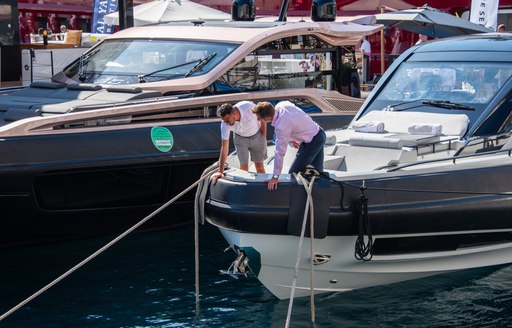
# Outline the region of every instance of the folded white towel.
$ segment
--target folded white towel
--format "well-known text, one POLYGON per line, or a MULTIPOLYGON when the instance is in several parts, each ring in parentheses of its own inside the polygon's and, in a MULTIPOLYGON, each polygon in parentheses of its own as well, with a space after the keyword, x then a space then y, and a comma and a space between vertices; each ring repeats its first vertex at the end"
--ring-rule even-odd
POLYGON ((431 124, 413 123, 415 124, 411 124, 408 128, 408 132, 411 134, 422 135, 429 135, 438 136, 442 134, 442 125, 438 124, 431 124))
POLYGON ((369 121, 367 122, 357 121, 352 123, 351 128, 357 132, 378 133, 383 133, 385 127, 383 122, 377 121, 369 121))
POLYGON ((325 144, 328 145, 335 145, 337 141, 337 139, 335 135, 331 135, 327 134, 326 136, 326 140, 325 144))

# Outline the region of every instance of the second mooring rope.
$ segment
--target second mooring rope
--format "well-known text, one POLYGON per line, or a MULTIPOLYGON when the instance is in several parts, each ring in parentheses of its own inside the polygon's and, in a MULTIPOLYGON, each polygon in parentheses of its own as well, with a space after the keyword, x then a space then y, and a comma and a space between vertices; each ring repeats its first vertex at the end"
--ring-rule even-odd
MULTIPOLYGON (((295 268, 290 297, 287 316, 285 326, 287 328, 289 327, 290 323, 296 286, 297 282, 300 260, 302 253, 303 242, 305 235, 305 231, 307 223, 308 213, 311 213, 311 219, 312 225, 314 220, 313 205, 312 192, 313 186, 316 176, 312 176, 311 182, 309 182, 299 173, 294 176, 302 182, 306 191, 307 195, 306 205, 305 207, 303 221, 299 243, 298 251, 295 268)), ((315 322, 314 303, 314 296, 312 296, 311 315, 312 324, 315 322)), ((311 243, 314 238, 313 231, 310 231, 310 235, 311 243)), ((312 289, 310 293, 315 293, 312 289)), ((313 267, 311 268, 313 273, 313 267)), ((313 254, 310 255, 313 257, 313 254)), ((310 286, 313 288, 313 285, 310 286)))

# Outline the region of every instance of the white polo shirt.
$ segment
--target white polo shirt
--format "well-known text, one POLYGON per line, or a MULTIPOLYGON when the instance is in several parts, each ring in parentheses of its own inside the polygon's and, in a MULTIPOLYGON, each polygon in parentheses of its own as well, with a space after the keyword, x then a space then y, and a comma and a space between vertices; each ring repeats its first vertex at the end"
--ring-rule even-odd
POLYGON ((249 137, 255 135, 260 129, 261 125, 256 114, 252 113, 252 109, 256 106, 253 102, 249 101, 241 101, 233 106, 239 109, 240 115, 240 121, 237 121, 231 126, 226 123, 222 121, 221 124, 221 136, 223 140, 229 139, 230 133, 232 131, 238 135, 244 137, 249 137))

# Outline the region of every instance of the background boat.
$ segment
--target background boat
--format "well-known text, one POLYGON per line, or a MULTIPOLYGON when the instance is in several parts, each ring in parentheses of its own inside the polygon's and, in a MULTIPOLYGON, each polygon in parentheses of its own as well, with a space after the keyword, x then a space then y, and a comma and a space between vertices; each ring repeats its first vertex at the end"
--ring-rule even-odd
MULTIPOLYGON (((198 179, 203 169, 218 159, 220 146, 220 119, 216 117, 216 107, 225 102, 235 103, 242 100, 263 101, 293 100, 326 128, 336 128, 346 125, 360 106, 363 100, 341 95, 342 81, 347 81, 341 62, 347 44, 354 44, 364 35, 380 29, 379 25, 364 25, 348 22, 231 22, 180 23, 129 29, 115 34, 98 44, 53 78, 53 83, 35 83, 31 87, 7 90, 0 95, 0 154, 0 173, 4 182, 0 188, 0 203, 4 208, 0 247, 5 247, 57 241, 120 232, 140 220, 198 179)), ((188 194, 144 226, 145 230, 175 227, 192 222, 192 195, 188 194)))

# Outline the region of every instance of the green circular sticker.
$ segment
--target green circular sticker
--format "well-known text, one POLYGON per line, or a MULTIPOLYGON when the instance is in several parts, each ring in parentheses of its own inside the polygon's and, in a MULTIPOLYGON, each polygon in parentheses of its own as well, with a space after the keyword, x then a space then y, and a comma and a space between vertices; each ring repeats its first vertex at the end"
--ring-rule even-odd
POLYGON ((151 138, 154 145, 159 151, 163 152, 167 152, 171 149, 172 149, 174 142, 172 133, 166 128, 164 127, 153 127, 151 130, 151 138))

